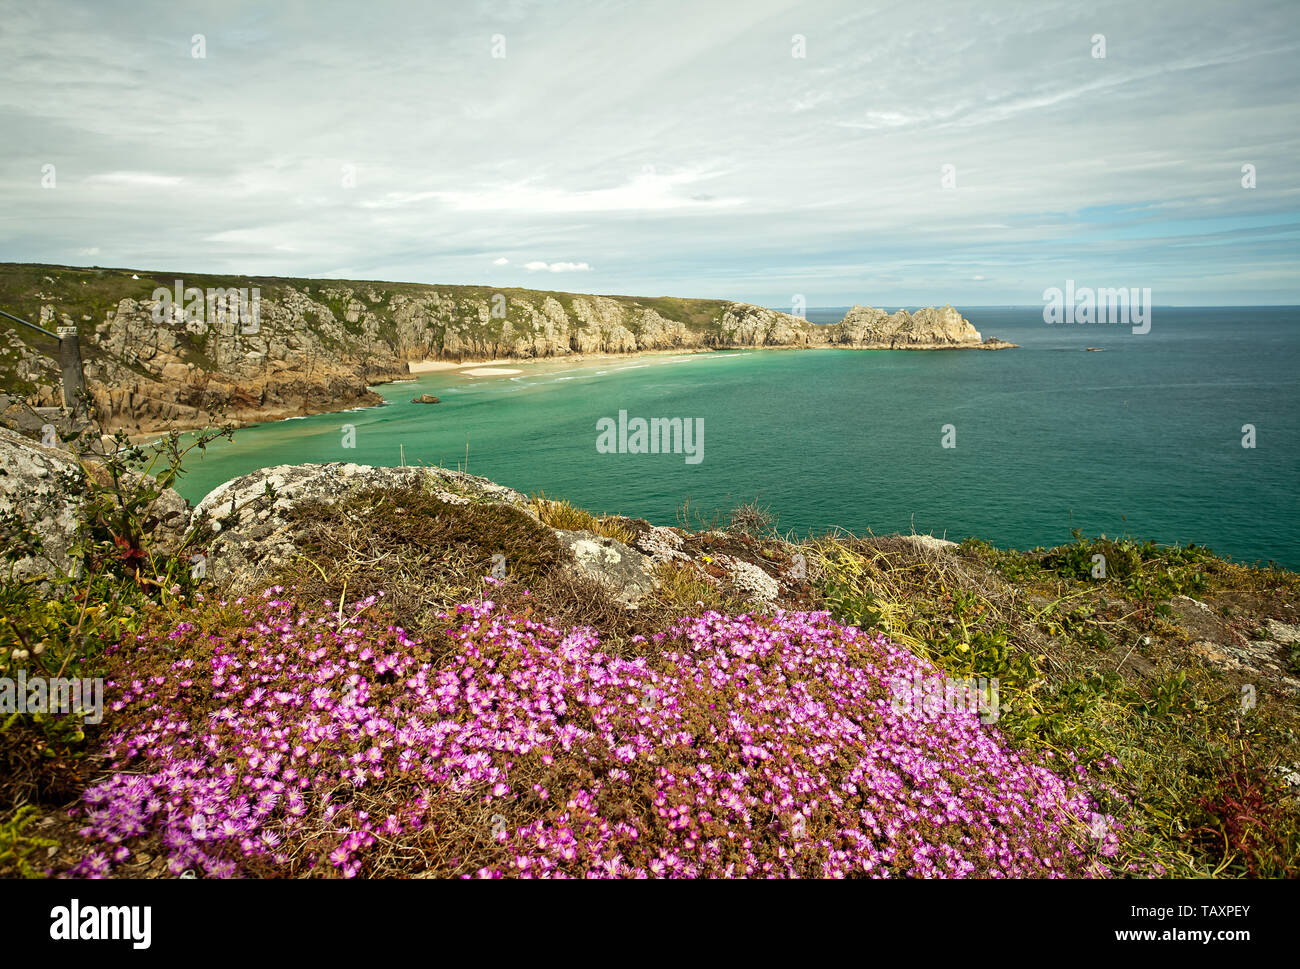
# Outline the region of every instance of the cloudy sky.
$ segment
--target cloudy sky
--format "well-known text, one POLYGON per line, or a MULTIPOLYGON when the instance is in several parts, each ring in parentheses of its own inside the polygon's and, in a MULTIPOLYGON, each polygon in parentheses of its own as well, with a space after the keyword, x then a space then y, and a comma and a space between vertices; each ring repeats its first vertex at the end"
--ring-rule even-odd
POLYGON ((587 292, 732 298, 781 307, 802 293, 808 305, 1039 304, 1048 286, 1151 286, 1155 304, 1300 303, 1300 10, 1294 0, 1230 2, 806 2, 767 0, 285 3, 0 1, 0 261, 532 287, 587 292), (1243 188, 1243 165, 1254 166, 1255 188, 1243 188))

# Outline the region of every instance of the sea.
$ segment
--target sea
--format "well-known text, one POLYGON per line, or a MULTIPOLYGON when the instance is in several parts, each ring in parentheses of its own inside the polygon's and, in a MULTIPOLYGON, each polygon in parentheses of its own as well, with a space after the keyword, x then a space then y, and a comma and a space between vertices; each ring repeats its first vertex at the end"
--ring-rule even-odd
MULTIPOLYGON (((193 502, 227 479, 270 465, 335 462, 463 468, 523 492, 565 498, 594 512, 624 514, 664 525, 725 522, 730 509, 750 501, 770 509, 779 531, 801 537, 839 529, 861 534, 925 533, 957 540, 973 535, 1001 547, 1049 547, 1070 541, 1072 532, 1207 546, 1236 560, 1300 568, 1300 381, 1300 307, 1152 307, 1146 334, 1124 324, 1046 323, 1041 307, 963 307, 977 330, 1021 345, 1002 351, 747 350, 497 365, 518 373, 477 376, 447 370, 375 387, 387 405, 257 425, 189 457, 177 489, 193 502), (691 453, 674 425, 650 424, 656 418, 691 428, 691 453), (638 440, 638 418, 660 433, 638 440), (441 398, 437 405, 410 402, 425 392, 441 398)), ((835 322, 846 308, 827 307, 807 313, 812 322, 835 322)))

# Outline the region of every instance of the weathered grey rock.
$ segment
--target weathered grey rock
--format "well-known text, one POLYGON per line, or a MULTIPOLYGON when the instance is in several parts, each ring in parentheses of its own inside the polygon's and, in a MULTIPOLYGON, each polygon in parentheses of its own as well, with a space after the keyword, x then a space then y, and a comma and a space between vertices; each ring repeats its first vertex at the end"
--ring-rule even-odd
MULTIPOLYGON (((67 554, 77 528, 77 508, 72 483, 78 468, 69 452, 47 447, 0 427, 0 513, 7 516, 16 512, 22 521, 43 542, 43 553, 38 557, 25 557, 16 564, 16 574, 21 577, 44 573, 72 574, 75 563, 67 554)), ((5 535, 6 546, 15 543, 15 537, 5 535)))
POLYGON ((1265 622, 1265 628, 1269 639, 1284 644, 1292 644, 1300 642, 1300 625, 1289 624, 1268 618, 1265 622))
MULTIPOLYGON (((914 315, 902 309, 893 314, 868 306, 854 306, 839 323, 827 328, 831 343, 863 348, 915 349, 972 348, 985 346, 982 336, 969 321, 951 306, 918 309, 914 315)), ((990 346, 1011 346, 1000 341, 991 341, 990 346)))
POLYGON ((655 588, 651 559, 614 539, 589 532, 557 529, 555 533, 561 544, 572 552, 579 574, 593 578, 603 583, 624 606, 634 607, 655 588))
POLYGON ((826 342, 830 329, 810 324, 800 317, 744 303, 730 303, 721 317, 722 346, 811 346, 826 342))
POLYGON ((1285 646, 1270 640, 1259 640, 1247 641, 1243 644, 1208 640, 1196 640, 1190 646, 1190 651, 1215 667, 1225 670, 1261 676, 1277 683, 1280 688, 1292 693, 1300 692, 1300 680, 1287 672, 1285 646))
POLYGON ((727 573, 733 585, 748 601, 762 604, 774 602, 780 592, 780 584, 757 565, 729 556, 719 556, 716 561, 727 573))
POLYGON ((651 526, 648 530, 638 535, 635 541, 636 548, 650 558, 651 563, 656 565, 675 560, 689 560, 690 556, 684 551, 685 541, 680 530, 662 526, 651 526))
MULTIPOLYGON (((16 514, 41 541, 43 550, 39 556, 28 556, 17 562, 15 569, 17 576, 76 574, 77 560, 67 554, 75 541, 80 519, 78 480, 82 469, 75 457, 65 449, 47 447, 7 429, 0 427, 0 515, 16 514)), ((189 504, 173 490, 167 489, 156 501, 141 524, 153 543, 153 549, 162 554, 170 554, 178 547, 185 533, 189 517, 189 504)), ((152 483, 148 477, 130 473, 125 479, 128 487, 152 483)), ((87 462, 92 475, 98 470, 96 464, 87 462)))
POLYGON ((428 487, 438 498, 457 505, 477 501, 500 501, 525 509, 527 502, 520 493, 479 477, 448 469, 415 467, 376 467, 345 463, 273 466, 227 481, 208 494, 194 509, 190 525, 198 528, 205 542, 214 534, 204 566, 207 576, 219 585, 237 592, 261 591, 275 571, 298 555, 297 535, 289 514, 300 501, 317 500, 334 503, 364 488, 428 487), (273 500, 267 496, 268 483, 276 494, 273 500))

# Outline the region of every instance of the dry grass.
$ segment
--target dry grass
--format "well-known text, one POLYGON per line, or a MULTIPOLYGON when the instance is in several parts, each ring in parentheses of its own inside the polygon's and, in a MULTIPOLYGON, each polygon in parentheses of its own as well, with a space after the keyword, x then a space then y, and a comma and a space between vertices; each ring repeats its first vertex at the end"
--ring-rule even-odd
POLYGON ((568 555, 552 532, 522 511, 501 503, 451 504, 418 487, 361 491, 342 503, 302 502, 293 510, 302 555, 277 576, 281 584, 296 586, 304 600, 352 601, 383 591, 390 615, 407 629, 427 631, 436 624, 436 615, 484 595, 485 578, 503 570, 506 582, 526 589, 568 561, 568 555))
POLYGON ((654 572, 659 584, 653 596, 676 615, 692 615, 704 610, 734 613, 747 611, 748 607, 741 599, 726 595, 718 583, 710 580, 698 567, 689 563, 673 561, 658 565, 654 572))
POLYGON ((1001 627, 1015 631, 1012 637, 1021 650, 1045 657, 1048 664, 1061 669, 1064 657, 1055 655, 1060 645, 1047 636, 1032 619, 1037 612, 1024 589, 1010 584, 976 561, 925 547, 904 536, 823 539, 809 544, 805 553, 828 584, 842 588, 848 595, 873 600, 880 617, 876 625, 894 641, 923 652, 935 618, 948 625, 955 593, 975 597, 974 612, 979 627, 990 629, 1001 627))
POLYGON ((530 507, 542 523, 556 529, 588 531, 600 536, 611 538, 629 546, 635 538, 635 531, 615 516, 597 516, 564 500, 547 499, 542 491, 530 496, 530 507))
MULTIPOLYGON (((636 611, 625 608, 601 582, 575 572, 569 554, 549 529, 518 509, 499 503, 452 504, 414 487, 363 491, 342 503, 302 502, 293 512, 301 556, 277 575, 277 583, 294 588, 300 602, 352 602, 382 591, 385 610, 397 624, 434 642, 443 625, 438 616, 462 603, 487 597, 561 626, 592 626, 613 651, 638 652, 632 637, 653 635, 682 613, 665 602, 647 598, 636 611), (492 576, 503 566, 504 578, 492 576)), ((555 522, 575 521, 571 513, 587 514, 556 502, 555 522)), ((551 527, 574 527, 551 522, 551 527)))

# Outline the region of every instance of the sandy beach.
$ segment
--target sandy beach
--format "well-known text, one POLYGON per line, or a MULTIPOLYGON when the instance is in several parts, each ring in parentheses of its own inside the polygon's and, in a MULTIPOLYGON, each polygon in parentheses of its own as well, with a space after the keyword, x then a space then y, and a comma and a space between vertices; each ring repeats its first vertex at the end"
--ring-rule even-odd
POLYGON ((512 367, 521 361, 507 360, 474 361, 459 363, 448 361, 413 361, 408 364, 408 370, 413 375, 437 372, 457 371, 473 376, 487 376, 512 375, 523 372, 512 367))
MULTIPOLYGON (((472 377, 514 376, 529 371, 560 366, 569 367, 576 365, 584 367, 631 361, 640 358, 700 356, 710 356, 722 351, 709 348, 690 348, 646 350, 624 353, 594 354, 573 354, 560 356, 524 359, 514 358, 460 362, 434 360, 412 361, 407 364, 410 375, 415 376, 433 373, 456 373, 472 377)), ((744 348, 749 349, 770 349, 766 348, 744 348)))

